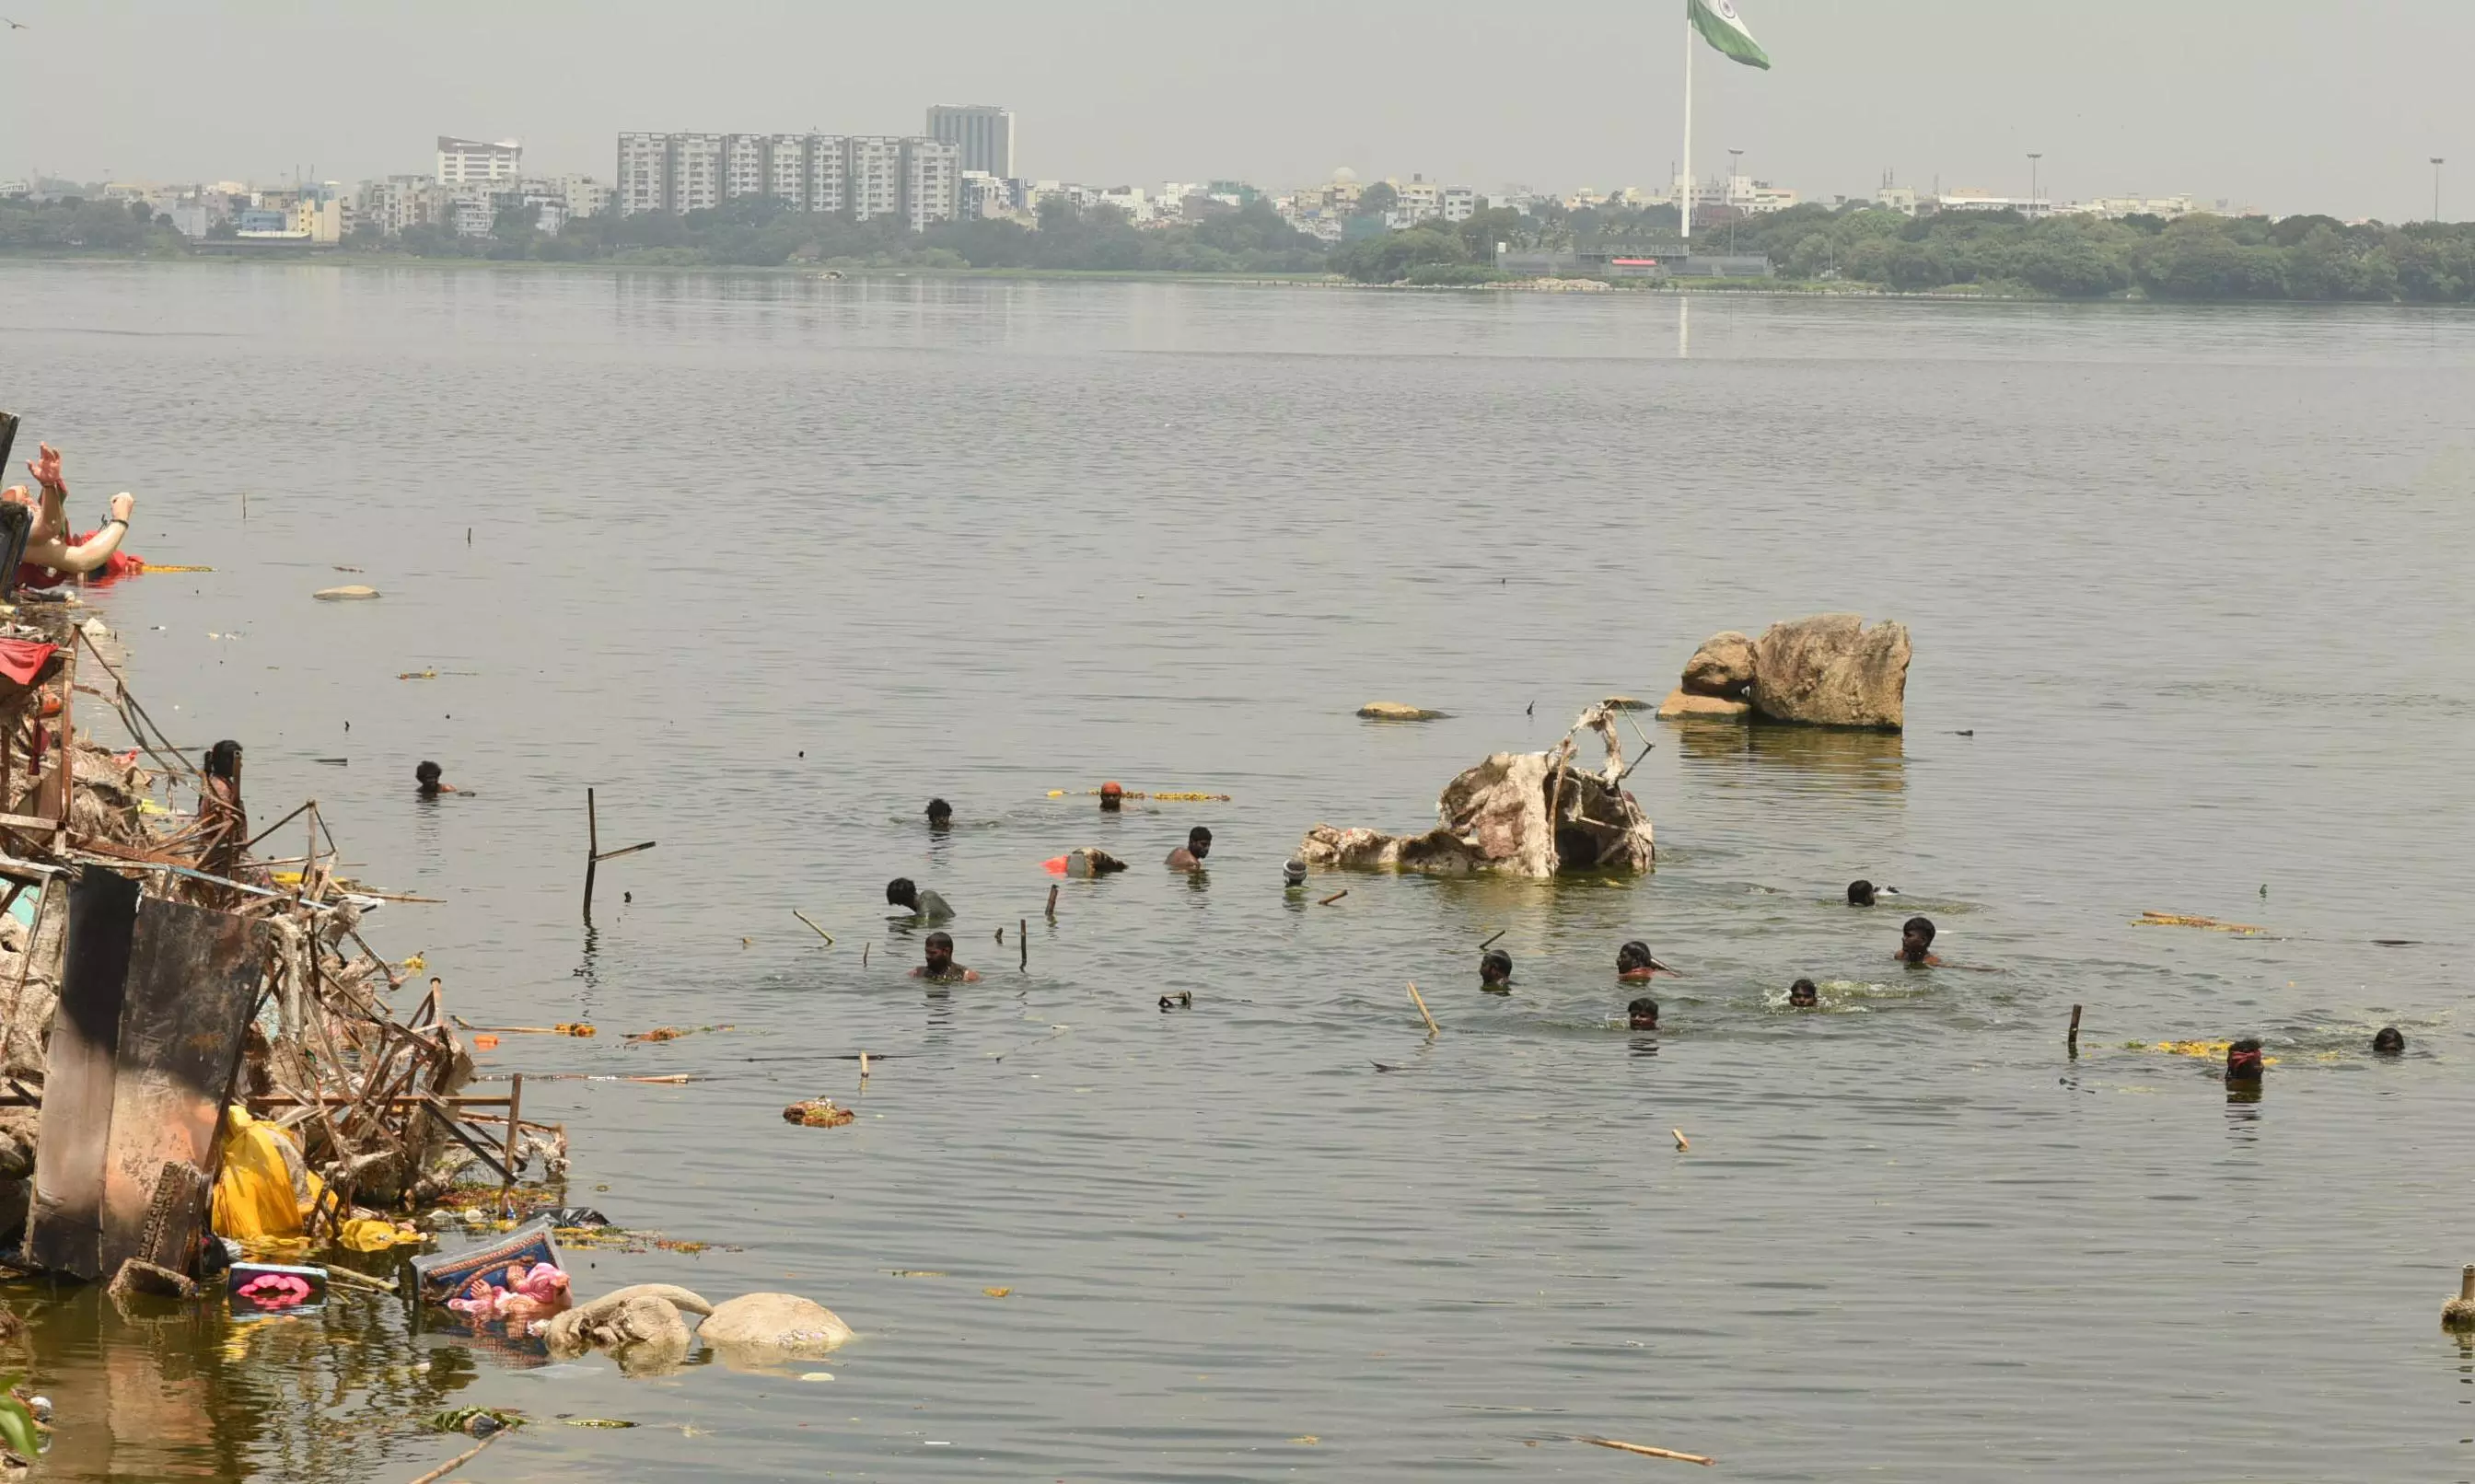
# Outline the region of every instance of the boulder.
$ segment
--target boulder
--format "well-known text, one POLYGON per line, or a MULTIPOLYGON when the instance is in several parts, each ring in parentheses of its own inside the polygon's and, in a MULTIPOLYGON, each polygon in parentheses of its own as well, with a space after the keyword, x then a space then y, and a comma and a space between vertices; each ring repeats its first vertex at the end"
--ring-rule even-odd
POLYGON ((1296 854, 1311 865, 1387 868, 1455 875, 1487 870, 1544 880, 1564 869, 1617 868, 1646 870, 1654 856, 1652 826, 1621 781, 1627 768, 1609 710, 1600 705, 1583 714, 1574 729, 1597 729, 1607 745, 1609 759, 1600 774, 1574 767, 1571 736, 1551 752, 1493 754, 1450 781, 1437 801, 1438 826, 1423 834, 1401 836, 1318 824, 1307 834, 1296 854))
POLYGON ((1657 717, 1662 719, 1703 718, 1739 720, 1748 717, 1754 709, 1749 701, 1689 692, 1680 688, 1669 694, 1659 707, 1657 717))
POLYGON ((1688 661, 1681 674, 1680 691, 1692 694, 1741 700, 1756 676, 1755 645, 1746 635, 1735 631, 1723 631, 1704 641, 1688 661))
POLYGON ((1823 725, 1896 730, 1903 727, 1904 680, 1912 654, 1905 625, 1887 620, 1868 630, 1857 614, 1829 614, 1771 625, 1754 645, 1754 681, 1751 697, 1760 716, 1767 719, 1823 725))
POLYGON ((715 1307, 698 1329, 705 1343, 744 1360, 819 1358, 853 1338, 853 1330, 830 1310, 807 1299, 782 1293, 754 1293, 731 1299, 715 1307))
POLYGON ((1361 706, 1355 714, 1362 718, 1397 721, 1420 721, 1444 718, 1449 714, 1390 701, 1373 701, 1361 706))

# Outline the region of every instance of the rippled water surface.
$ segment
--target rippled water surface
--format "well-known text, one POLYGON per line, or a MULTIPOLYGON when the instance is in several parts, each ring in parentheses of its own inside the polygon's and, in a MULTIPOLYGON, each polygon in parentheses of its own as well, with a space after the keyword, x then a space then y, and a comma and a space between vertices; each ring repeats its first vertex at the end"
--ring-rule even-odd
POLYGON ((529 1427, 468 1468, 487 1480, 1644 1478, 1681 1467, 1577 1446, 1596 1434, 1714 1455, 1738 1479, 2445 1479, 2468 1474, 2475 1363, 2435 1322, 2469 1259, 2468 909, 2475 820, 2475 319, 2411 312, 1365 293, 1238 286, 17 265, 0 266, 0 401, 68 453, 79 510, 135 490, 137 550, 214 572, 143 577, 95 600, 132 645, 140 693, 184 744, 242 739, 260 814, 318 796, 363 879, 445 902, 386 909, 375 940, 444 974, 451 1008, 482 1024, 594 1020, 594 1041, 508 1036, 492 1071, 696 1074, 691 1085, 531 1082, 526 1109, 569 1125, 575 1200, 712 1250, 580 1255, 587 1293, 628 1280, 811 1294, 864 1335, 823 1365, 642 1379, 474 1349, 372 1299, 256 1329, 23 1288, 62 1479, 411 1477, 458 1449, 415 1420, 449 1404, 636 1420, 633 1432, 529 1427), (1543 746, 1592 697, 1661 694, 1703 635, 1836 608, 1906 621, 1916 640, 1905 739, 1654 723, 1636 787, 1660 838, 1654 876, 1546 885, 1351 877, 1285 895, 1278 865, 1314 821, 1422 827, 1447 777, 1488 751, 1543 746), (901 874, 949 896, 978 985, 923 990, 880 895, 901 874), (2252 1033, 2280 1058, 2258 1104, 2231 1104, 2205 1065, 2124 1044, 2252 1033), (1614 947, 1640 936, 1675 967, 1658 1036, 1623 1032, 1614 947), (609 842, 660 842, 603 870, 597 932, 577 921, 587 785, 609 842), (1123 877, 1066 883, 1051 924, 1041 860, 1089 842, 1137 863, 1123 877), (1899 918, 1919 910, 1964 970, 1893 966, 1899 918), (1086 788, 1228 792, 1100 818, 1086 788), (791 1129, 778 1108, 814 1093, 857 1103, 851 1129, 791 1129), (1477 993, 1476 944, 1502 930, 1518 992, 1477 993), (2260 923, 2257 937, 2130 925, 2146 909, 2260 923), (1155 864, 1198 821, 1216 834, 1208 878, 1155 864), (1416 728, 1355 720, 1379 696, 1452 713, 1416 728), (417 804, 409 772, 429 756, 473 794, 417 804), (618 1034, 665 1024, 732 1029, 632 1050, 618 1034), (1870 913, 1837 901, 1856 875, 1903 892, 1870 913), (311 590, 353 580, 382 600, 322 606, 311 590), (1797 976, 1824 983, 1823 1013, 1785 1010, 1797 976), (2400 1064, 2365 1053, 2383 1023, 2411 1037, 2400 1064), (919 822, 932 793, 956 805, 949 836, 919 822))

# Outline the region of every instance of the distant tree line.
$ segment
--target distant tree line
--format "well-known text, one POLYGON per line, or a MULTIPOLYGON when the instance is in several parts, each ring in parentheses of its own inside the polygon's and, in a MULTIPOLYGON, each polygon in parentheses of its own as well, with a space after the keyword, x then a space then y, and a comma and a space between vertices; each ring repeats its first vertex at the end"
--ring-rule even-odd
MULTIPOLYGON (((445 227, 417 226, 389 240, 365 224, 345 246, 423 255, 687 267, 788 265, 1229 273, 1336 273, 1368 283, 1468 284, 1493 280, 1496 243, 1526 251, 1673 249, 1678 231, 1674 208, 1570 210, 1547 202, 1525 213, 1495 206, 1458 224, 1433 221, 1331 247, 1289 227, 1266 202, 1159 230, 1139 230, 1106 204, 1080 209, 1057 196, 1041 202, 1037 230, 1005 219, 939 223, 917 234, 896 219, 799 214, 770 199, 744 199, 709 211, 578 217, 554 235, 539 232, 531 209, 502 212, 489 236, 461 238, 445 227)), ((1697 247, 1732 233, 1734 252, 1763 255, 1789 280, 1837 280, 1912 293, 1944 289, 2090 299, 2136 293, 2152 299, 2475 303, 2475 224, 2349 225, 2329 217, 2051 218, 2031 222, 2009 210, 1911 217, 1873 207, 1809 205, 1697 229, 1697 247)), ((0 255, 177 255, 187 247, 167 219, 135 203, 0 198, 0 255)))
POLYGON ((643 266, 776 266, 806 262, 821 266, 1089 270, 1218 273, 1323 271, 1323 244, 1290 227, 1263 202, 1194 222, 1138 231, 1120 209, 1104 204, 1079 209, 1061 196, 1041 203, 1038 231, 1005 219, 936 223, 918 234, 894 217, 854 222, 847 214, 802 214, 771 198, 744 198, 710 210, 600 215, 570 220, 556 235, 537 232, 530 212, 503 211, 488 237, 458 237, 448 227, 417 226, 385 242, 375 231, 357 232, 350 245, 424 255, 611 263, 643 266))
POLYGON ((0 198, 0 253, 55 255, 82 254, 121 256, 147 253, 177 254, 185 250, 185 243, 167 219, 155 213, 143 203, 123 203, 64 198, 39 203, 25 197, 0 198))

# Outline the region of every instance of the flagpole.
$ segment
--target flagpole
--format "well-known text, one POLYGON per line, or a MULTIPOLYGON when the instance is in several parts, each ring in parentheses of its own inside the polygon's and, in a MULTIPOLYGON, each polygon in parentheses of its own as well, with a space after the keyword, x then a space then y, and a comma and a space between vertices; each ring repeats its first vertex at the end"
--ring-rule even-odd
POLYGON ((1679 192, 1679 213, 1680 234, 1688 259, 1690 255, 1690 231, 1694 190, 1692 158, 1692 80, 1694 46, 1696 34, 1691 13, 1691 0, 1686 0, 1684 20, 1684 39, 1685 43, 1683 80, 1684 107, 1682 181, 1679 192))

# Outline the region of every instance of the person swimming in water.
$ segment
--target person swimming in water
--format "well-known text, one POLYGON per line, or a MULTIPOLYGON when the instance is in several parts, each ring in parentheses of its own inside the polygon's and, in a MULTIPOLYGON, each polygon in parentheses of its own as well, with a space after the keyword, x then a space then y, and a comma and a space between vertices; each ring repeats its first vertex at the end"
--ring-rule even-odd
POLYGON ((1791 985, 1787 1002, 1791 1008, 1807 1009, 1818 1007, 1818 990, 1814 982, 1809 979, 1800 979, 1791 985))
POLYGON ((433 799, 444 793, 453 793, 459 791, 443 780, 443 768, 433 761, 423 761, 416 767, 417 793, 424 799, 433 799))
POLYGON ((1491 948, 1483 955, 1481 965, 1481 989, 1495 992, 1508 992, 1513 961, 1505 950, 1491 948))
POLYGON ((1303 860, 1292 858, 1286 862, 1283 868, 1284 886, 1287 888, 1303 888, 1307 882, 1309 867, 1303 860))
POLYGON ((1121 811, 1125 793, 1121 784, 1113 780, 1104 782, 1099 791, 1100 808, 1103 813, 1117 813, 1121 811))
POLYGON ((1200 869, 1212 847, 1213 835, 1208 828, 1197 826, 1190 830, 1187 844, 1172 851, 1165 858, 1164 864, 1171 870, 1194 871, 1200 869))
POLYGON ((1938 930, 1929 918, 1914 915, 1903 924, 1901 932, 1901 946, 1894 958, 1911 966, 1941 966, 1944 961, 1930 951, 1938 930))
POLYGON ((888 904, 907 908, 915 920, 933 922, 950 920, 956 914, 941 894, 931 889, 919 888, 909 878, 897 878, 887 884, 886 900, 888 904))
POLYGON ((930 799, 925 811, 928 827, 933 831, 943 831, 952 827, 953 810, 949 803, 941 797, 930 799))
POLYGON ((924 941, 924 964, 910 971, 910 977, 939 983, 979 983, 982 976, 953 961, 953 942, 949 935, 942 931, 930 933, 924 941))
POLYGON ((2406 1048, 2406 1041, 2401 1032, 2394 1027, 2385 1027, 2376 1034, 2372 1042, 2373 1053, 2378 1056, 2391 1058, 2402 1056, 2406 1048))
POLYGON ((1630 1002, 1627 1012, 1629 1029, 1634 1031, 1657 1031, 1659 1008, 1655 999, 1641 997, 1630 1002))
POLYGON ((2224 1078, 2229 1084, 2243 1083, 2258 1085, 2264 1080, 2266 1060, 2262 1043, 2258 1038, 2248 1037, 2232 1041, 2226 1056, 2224 1078))
POLYGON ((1657 967, 1656 962, 1646 943, 1640 940, 1630 940, 1620 946, 1616 967, 1621 981, 1646 981, 1654 977, 1657 967))
POLYGON ((1847 889, 1847 902, 1850 907, 1869 908, 1876 905, 1876 888, 1869 881, 1860 879, 1850 883, 1847 889))

